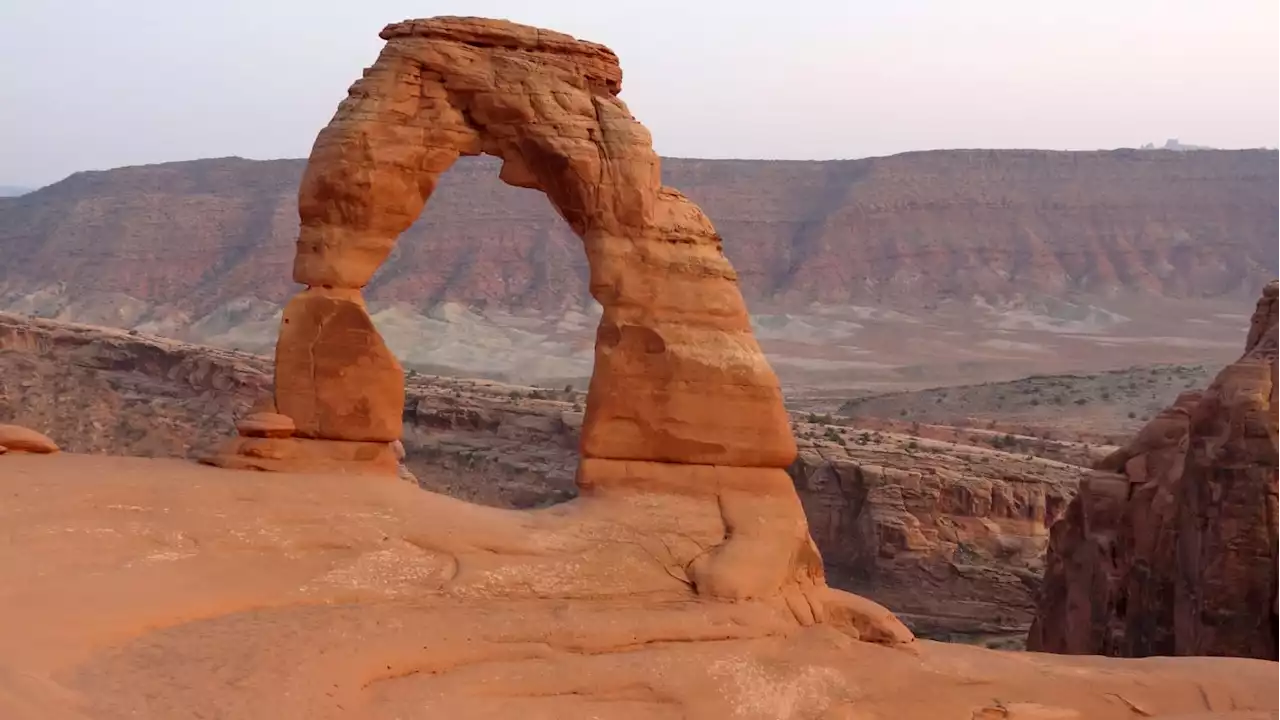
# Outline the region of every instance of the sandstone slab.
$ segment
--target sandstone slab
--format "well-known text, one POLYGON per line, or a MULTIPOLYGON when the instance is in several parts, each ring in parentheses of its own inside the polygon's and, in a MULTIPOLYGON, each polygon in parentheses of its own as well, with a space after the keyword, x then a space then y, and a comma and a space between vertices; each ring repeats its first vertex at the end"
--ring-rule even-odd
POLYGON ((244 469, 277 472, 302 473, 330 472, 343 475, 378 474, 396 475, 399 464, 390 443, 325 440, 302 438, 264 437, 240 437, 230 441, 219 453, 200 459, 206 464, 235 469, 244 469))

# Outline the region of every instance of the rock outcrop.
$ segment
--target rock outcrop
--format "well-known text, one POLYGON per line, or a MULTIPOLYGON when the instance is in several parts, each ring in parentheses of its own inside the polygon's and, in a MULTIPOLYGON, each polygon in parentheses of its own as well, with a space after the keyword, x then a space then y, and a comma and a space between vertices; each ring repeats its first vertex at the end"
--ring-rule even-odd
POLYGON ((1183 393, 1174 405, 1155 418, 1127 445, 1101 462, 1099 468, 1116 474, 1084 485, 1062 520, 1052 527, 1045 581, 1028 642, 1029 649, 1068 653, 1126 656, 1175 655, 1225 655, 1277 659, 1277 640, 1277 283, 1266 286, 1251 321, 1244 356, 1221 371, 1205 391, 1183 393))
POLYGON ((849 444, 829 444, 803 449, 791 473, 832 584, 873 597, 892 608, 918 635, 1004 647, 1020 647, 1034 615, 1036 592, 1040 583, 1049 527, 1064 511, 1080 484, 1088 481, 1091 471, 1062 463, 924 439, 868 440, 854 429, 849 444))
POLYGON ((271 397, 270 364, 260 357, 109 328, 62 323, 0 313, 0 422, 44 430, 64 451, 76 453, 104 453, 167 457, 195 457, 216 451, 228 430, 259 401, 271 397))

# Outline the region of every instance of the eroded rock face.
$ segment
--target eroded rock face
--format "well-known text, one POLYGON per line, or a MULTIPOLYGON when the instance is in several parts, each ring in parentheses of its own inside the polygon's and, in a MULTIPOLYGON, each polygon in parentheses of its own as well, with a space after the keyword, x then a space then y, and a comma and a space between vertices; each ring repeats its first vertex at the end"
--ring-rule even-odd
POLYGON ((1102 461, 1100 469, 1119 473, 1115 482, 1085 485, 1062 521, 1052 528, 1044 585, 1028 640, 1029 649, 1069 653, 1126 656, 1175 655, 1225 655, 1277 659, 1277 418, 1276 414, 1277 286, 1274 281, 1265 288, 1250 325, 1245 355, 1221 371, 1204 393, 1186 393, 1139 432, 1131 443, 1102 461))
POLYGON ((403 368, 385 345, 356 290, 333 290, 312 288, 291 299, 284 311, 276 355, 275 392, 277 410, 294 421, 299 437, 365 442, 390 442, 399 438, 402 432, 403 394, 403 368))
POLYGON ((910 453, 874 443, 804 448, 790 472, 833 584, 873 597, 890 607, 921 636, 975 642, 1004 647, 1019 647, 1034 616, 1036 591, 1040 583, 1049 525, 1064 512, 1078 485, 1096 473, 1080 467, 975 448, 926 442, 910 453))

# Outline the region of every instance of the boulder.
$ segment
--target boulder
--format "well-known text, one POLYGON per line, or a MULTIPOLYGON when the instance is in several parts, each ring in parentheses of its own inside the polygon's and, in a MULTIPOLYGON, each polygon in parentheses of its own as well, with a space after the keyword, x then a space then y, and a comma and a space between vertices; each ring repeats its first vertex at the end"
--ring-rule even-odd
POLYGON ((297 428, 292 418, 278 413, 270 412, 256 412, 247 416, 235 424, 240 435, 244 437, 273 438, 288 438, 294 435, 297 428))
POLYGON ((19 452, 41 454, 55 453, 59 451, 58 445, 42 433, 17 425, 0 424, 0 446, 11 452, 19 452))

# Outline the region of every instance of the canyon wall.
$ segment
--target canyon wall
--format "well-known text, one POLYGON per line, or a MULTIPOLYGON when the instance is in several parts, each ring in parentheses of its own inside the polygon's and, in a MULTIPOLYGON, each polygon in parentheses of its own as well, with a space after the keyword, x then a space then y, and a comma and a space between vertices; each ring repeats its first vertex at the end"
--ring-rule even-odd
MULTIPOLYGON (((1189 298, 1250 293, 1277 272, 1277 154, 1273 151, 1135 151, 1081 152, 954 150, 830 162, 663 159, 663 182, 683 190, 715 223, 751 308, 907 301, 914 306, 948 298, 1000 300, 1023 296, 1130 293, 1142 296, 1189 298)), ((288 273, 298 232, 297 194, 303 160, 254 161, 228 158, 85 172, 19 198, 0 198, 0 297, 64 284, 72 294, 117 294, 120 313, 162 306, 197 316, 250 297, 278 306, 295 290, 288 273)), ((587 264, 578 240, 540 193, 503 185, 496 158, 464 158, 445 174, 420 219, 406 232, 366 292, 372 302, 404 301, 421 308, 445 300, 479 306, 559 311, 587 303, 587 264)))
POLYGON ((1187 392, 1140 431, 1130 443, 1100 462, 1098 469, 1112 474, 1089 479, 1052 530, 1037 613, 1028 638, 1028 649, 1063 653, 1126 656, 1179 655, 1224 655, 1277 659, 1277 283, 1265 287, 1251 321, 1244 356, 1222 370, 1204 392, 1187 392))

